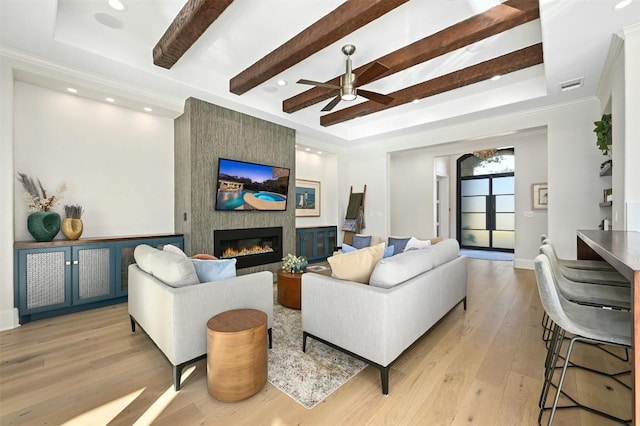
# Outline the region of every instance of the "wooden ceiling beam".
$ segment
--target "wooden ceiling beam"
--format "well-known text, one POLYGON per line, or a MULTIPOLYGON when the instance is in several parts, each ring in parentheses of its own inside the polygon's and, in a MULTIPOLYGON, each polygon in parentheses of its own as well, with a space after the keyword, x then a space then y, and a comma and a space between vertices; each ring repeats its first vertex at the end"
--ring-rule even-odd
MULTIPOLYGON (((355 69, 354 73, 358 75, 373 63, 377 61, 390 69, 386 72, 377 77, 374 81, 380 79, 442 55, 539 18, 539 7, 538 0, 509 0, 501 4, 431 35, 355 69)), ((330 89, 316 87, 283 101, 283 112, 291 113, 323 101, 333 96, 330 89)), ((339 76, 325 82, 329 84, 339 85, 339 76)))
POLYGON ((158 66, 168 69, 172 67, 193 44, 224 11, 234 0, 189 0, 180 11, 153 49, 153 63, 158 66))
POLYGON ((389 94, 394 99, 390 104, 385 105, 371 101, 367 101, 320 117, 320 124, 325 127, 401 105, 411 102, 416 99, 421 99, 482 81, 497 75, 502 75, 543 63, 543 53, 542 44, 540 43, 442 76, 428 81, 411 86, 389 94))
POLYGON ((230 80, 230 91, 235 94, 240 95, 255 87, 356 30, 362 27, 408 1, 409 0, 348 0, 337 8, 261 59, 230 80))

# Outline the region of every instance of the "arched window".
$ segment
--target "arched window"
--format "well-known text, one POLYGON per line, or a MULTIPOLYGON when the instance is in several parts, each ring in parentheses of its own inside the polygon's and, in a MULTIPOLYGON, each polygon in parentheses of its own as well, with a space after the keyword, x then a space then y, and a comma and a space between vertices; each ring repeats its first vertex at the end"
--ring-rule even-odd
POLYGON ((499 150, 492 149, 477 151, 468 155, 461 161, 460 166, 461 177, 508 173, 513 173, 515 169, 515 160, 513 147, 499 150))

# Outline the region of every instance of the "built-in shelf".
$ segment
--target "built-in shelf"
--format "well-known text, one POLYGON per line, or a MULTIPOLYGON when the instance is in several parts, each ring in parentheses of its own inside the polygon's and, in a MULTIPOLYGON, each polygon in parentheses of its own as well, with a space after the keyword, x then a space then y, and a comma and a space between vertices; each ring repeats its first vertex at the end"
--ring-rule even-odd
POLYGON ((600 170, 600 176, 611 176, 612 174, 612 163, 610 162, 608 163, 606 163, 600 170))

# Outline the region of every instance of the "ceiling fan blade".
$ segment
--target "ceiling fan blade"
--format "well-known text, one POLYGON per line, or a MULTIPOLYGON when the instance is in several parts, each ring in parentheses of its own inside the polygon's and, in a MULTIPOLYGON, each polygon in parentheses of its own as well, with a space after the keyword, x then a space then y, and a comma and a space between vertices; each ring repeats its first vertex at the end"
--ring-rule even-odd
POLYGON ((390 96, 378 93, 360 89, 357 89, 357 94, 362 96, 375 102, 387 105, 392 102, 394 98, 390 96))
POLYGON ((315 86, 328 88, 339 89, 340 87, 336 85, 327 83, 309 80, 303 79, 301 79, 297 81, 298 84, 302 84, 313 85, 315 86))
POLYGON ((374 62, 357 77, 356 83, 358 86, 362 86, 375 79, 382 74, 389 70, 389 68, 382 64, 378 62, 374 62))
POLYGON ((322 109, 321 111, 326 111, 324 112, 330 111, 339 103, 341 99, 340 95, 338 95, 323 108, 322 109))

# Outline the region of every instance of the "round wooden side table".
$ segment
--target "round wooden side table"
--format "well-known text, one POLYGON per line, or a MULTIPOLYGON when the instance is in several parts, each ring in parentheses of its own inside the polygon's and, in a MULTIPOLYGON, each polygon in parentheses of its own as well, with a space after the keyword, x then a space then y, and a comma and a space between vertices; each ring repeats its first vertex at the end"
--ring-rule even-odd
POLYGON ((301 278, 304 273, 291 273, 280 269, 277 274, 277 302, 281 305, 294 309, 301 310, 301 278))
POLYGON ((209 394, 222 402, 233 402, 248 398, 262 389, 267 380, 267 315, 262 311, 251 309, 238 309, 221 313, 210 319, 207 323, 207 386, 209 394))

